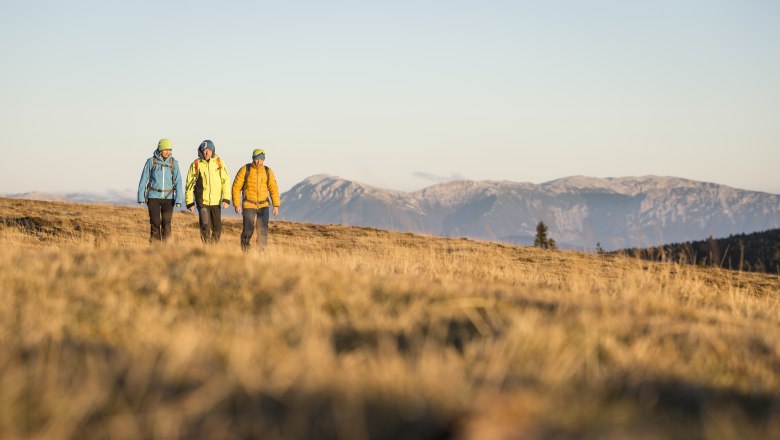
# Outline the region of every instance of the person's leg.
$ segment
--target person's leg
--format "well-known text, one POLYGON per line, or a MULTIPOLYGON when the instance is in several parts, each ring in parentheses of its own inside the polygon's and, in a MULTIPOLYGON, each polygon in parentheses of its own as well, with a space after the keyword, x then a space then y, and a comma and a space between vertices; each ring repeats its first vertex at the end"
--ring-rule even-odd
POLYGON ((270 214, 270 207, 263 207, 258 212, 257 221, 257 225, 258 231, 257 240, 258 248, 263 249, 267 244, 268 230, 270 214))
POLYGON ((161 232, 161 236, 162 240, 166 240, 170 237, 171 233, 171 224, 173 212, 174 204, 174 200, 160 200, 161 212, 162 223, 161 232))
POLYGON ((257 215, 257 209, 243 209, 242 212, 243 223, 243 227, 241 237, 241 246, 244 251, 248 250, 250 245, 250 241, 254 232, 254 227, 255 219, 257 215))
POLYGON ((148 199, 147 204, 150 221, 150 241, 157 241, 161 240, 161 214, 160 199, 148 199))
POLYGON ((211 226, 209 210, 209 206, 202 205, 198 208, 199 216, 200 232, 202 241, 205 243, 209 243, 211 236, 211 231, 210 233, 211 226))
POLYGON ((213 229, 212 240, 216 245, 220 240, 222 228, 221 213, 221 205, 216 205, 218 206, 210 207, 212 210, 212 221, 213 229))

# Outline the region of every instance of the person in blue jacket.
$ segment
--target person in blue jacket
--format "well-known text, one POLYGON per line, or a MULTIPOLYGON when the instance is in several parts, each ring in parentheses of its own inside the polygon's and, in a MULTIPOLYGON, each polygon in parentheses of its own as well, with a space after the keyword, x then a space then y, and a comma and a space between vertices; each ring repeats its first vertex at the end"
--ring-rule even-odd
POLYGON ((185 193, 182 184, 182 180, 177 161, 171 156, 172 148, 170 140, 162 138, 152 156, 147 160, 143 169, 138 188, 138 204, 147 204, 151 227, 150 242, 167 240, 171 234, 171 222, 174 206, 181 207, 185 193))

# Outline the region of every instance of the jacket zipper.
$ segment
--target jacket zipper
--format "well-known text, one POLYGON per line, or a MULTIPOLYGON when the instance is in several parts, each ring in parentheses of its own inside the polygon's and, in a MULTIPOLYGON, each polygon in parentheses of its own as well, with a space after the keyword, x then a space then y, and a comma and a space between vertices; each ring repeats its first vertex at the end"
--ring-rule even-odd
POLYGON ((207 163, 207 172, 208 180, 209 194, 208 192, 209 200, 209 206, 211 206, 211 188, 212 190, 210 178, 211 176, 211 171, 210 166, 211 168, 211 164, 210 159, 207 163))

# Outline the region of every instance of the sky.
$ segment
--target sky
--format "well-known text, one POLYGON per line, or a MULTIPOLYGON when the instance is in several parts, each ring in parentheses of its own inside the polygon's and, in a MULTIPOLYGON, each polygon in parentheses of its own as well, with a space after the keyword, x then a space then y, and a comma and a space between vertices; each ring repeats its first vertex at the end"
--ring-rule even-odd
POLYGON ((0 193, 86 191, 136 189, 143 165, 162 137, 172 140, 174 157, 188 167, 201 140, 211 139, 232 174, 249 161, 253 148, 264 148, 283 192, 310 175, 326 173, 384 188, 412 191, 447 179, 504 180, 539 183, 571 175, 610 177, 652 175, 673 176, 780 194, 780 2, 773 0, 719 0, 383 1, 72 1, 0 0, 0 144, 4 146, 5 169, 0 175, 0 193))

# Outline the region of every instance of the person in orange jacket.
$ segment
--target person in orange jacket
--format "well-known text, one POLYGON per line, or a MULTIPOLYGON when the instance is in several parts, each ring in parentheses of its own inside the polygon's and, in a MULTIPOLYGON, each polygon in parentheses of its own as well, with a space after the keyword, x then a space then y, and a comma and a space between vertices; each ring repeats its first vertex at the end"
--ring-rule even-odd
POLYGON ((274 172, 264 164, 266 152, 262 149, 255 149, 252 154, 252 162, 239 169, 232 184, 232 198, 236 213, 242 214, 243 220, 243 228, 241 236, 241 245, 243 250, 247 251, 250 246, 250 241, 257 227, 257 241, 258 248, 262 249, 267 244, 268 228, 271 210, 274 216, 278 216, 280 204, 280 197, 274 172))

